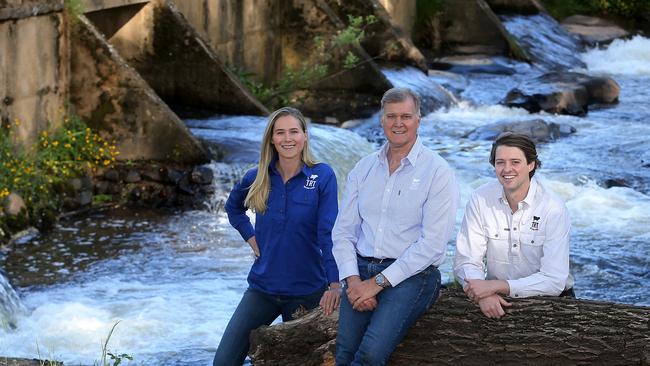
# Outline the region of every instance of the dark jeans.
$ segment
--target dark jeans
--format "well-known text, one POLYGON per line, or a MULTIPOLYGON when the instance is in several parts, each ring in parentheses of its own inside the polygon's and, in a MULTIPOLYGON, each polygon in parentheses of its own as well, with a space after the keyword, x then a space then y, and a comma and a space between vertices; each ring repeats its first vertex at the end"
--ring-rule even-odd
POLYGON ((219 345, 213 362, 213 366, 223 366, 227 365, 242 366, 249 349, 249 336, 251 331, 263 325, 269 325, 281 314, 283 321, 293 320, 293 312, 302 307, 308 310, 318 306, 325 288, 315 293, 304 296, 294 296, 272 295, 248 288, 242 298, 227 326, 219 345))
MULTIPOLYGON (((419 317, 433 304, 438 295, 440 287, 440 273, 436 267, 430 266, 421 272, 407 279, 396 286, 382 290, 377 296, 378 304, 374 311, 360 312, 353 309, 345 292, 342 292, 338 334, 336 341, 336 364, 340 366, 347 365, 384 365, 393 351, 419 317)), ((359 257, 358 262, 361 280, 365 280, 374 276, 389 266, 393 260, 376 263, 359 257)))

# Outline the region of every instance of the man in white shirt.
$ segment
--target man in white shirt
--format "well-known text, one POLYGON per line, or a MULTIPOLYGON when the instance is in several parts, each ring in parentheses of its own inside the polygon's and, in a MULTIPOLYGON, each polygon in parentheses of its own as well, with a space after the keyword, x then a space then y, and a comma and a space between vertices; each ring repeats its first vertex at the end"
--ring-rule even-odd
POLYGON ((490 162, 495 168, 498 181, 485 184, 473 192, 467 205, 460 231, 457 238, 457 247, 454 264, 454 273, 461 282, 468 297, 480 306, 481 310, 487 317, 497 319, 505 315, 504 307, 512 306, 502 295, 519 298, 542 295, 558 296, 565 290, 572 292, 572 280, 569 273, 569 240, 570 222, 568 212, 563 201, 545 188, 533 177, 536 169, 541 166, 534 143, 528 136, 507 132, 500 135, 492 146, 490 162), (484 260, 487 264, 487 275, 484 260))
POLYGON ((420 122, 420 98, 409 89, 393 88, 385 93, 382 99, 381 123, 387 142, 380 150, 360 160, 349 174, 343 200, 333 231, 333 252, 345 290, 341 299, 339 326, 336 344, 336 365, 383 365, 408 330, 436 299, 440 288, 440 274, 437 268, 444 260, 447 246, 454 228, 459 196, 455 175, 445 160, 436 153, 422 145, 417 133, 420 122))

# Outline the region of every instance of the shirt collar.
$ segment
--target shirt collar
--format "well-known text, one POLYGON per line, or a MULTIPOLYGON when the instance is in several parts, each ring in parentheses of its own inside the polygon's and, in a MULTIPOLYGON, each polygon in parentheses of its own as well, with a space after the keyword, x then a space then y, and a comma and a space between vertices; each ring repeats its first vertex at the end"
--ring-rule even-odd
MULTIPOLYGON (((416 165, 417 158, 419 155, 423 145, 422 144, 421 139, 418 135, 414 144, 408 154, 405 158, 411 165, 415 167, 416 165)), ((389 143, 387 141, 381 148, 378 155, 378 158, 381 163, 387 164, 388 160, 387 155, 389 147, 389 143)))
MULTIPOLYGON (((281 175, 276 166, 279 159, 276 155, 274 157, 270 163, 268 168, 271 174, 277 175, 281 175)), ((309 167, 308 165, 303 163, 303 165, 301 169, 301 173, 308 177, 311 176, 312 168, 314 167, 309 167)))
MULTIPOLYGON (((521 202, 525 203, 528 207, 532 206, 533 203, 537 192, 538 186, 538 184, 535 178, 531 178, 530 184, 527 195, 526 196, 521 202)), ((505 193, 503 189, 501 189, 499 198, 500 202, 508 206, 508 202, 505 196, 505 193)))

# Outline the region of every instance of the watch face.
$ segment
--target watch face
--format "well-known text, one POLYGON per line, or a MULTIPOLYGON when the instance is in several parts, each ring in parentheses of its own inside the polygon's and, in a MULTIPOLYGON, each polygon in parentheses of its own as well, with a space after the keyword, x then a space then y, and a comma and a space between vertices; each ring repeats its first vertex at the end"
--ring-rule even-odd
POLYGON ((384 286, 385 288, 385 277, 380 272, 375 278, 375 280, 376 284, 383 288, 384 286))

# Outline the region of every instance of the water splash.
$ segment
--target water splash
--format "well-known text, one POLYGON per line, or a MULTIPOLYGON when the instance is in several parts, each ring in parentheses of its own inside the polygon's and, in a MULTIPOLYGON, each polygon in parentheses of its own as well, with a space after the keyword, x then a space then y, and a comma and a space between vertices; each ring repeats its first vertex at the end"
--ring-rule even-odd
POLYGON ((8 280, 4 275, 2 271, 0 271, 0 329, 10 329, 16 327, 17 316, 23 314, 27 311, 15 290, 13 289, 8 280))
POLYGON ((407 66, 399 69, 385 68, 381 71, 391 83, 397 87, 403 87, 412 89, 420 95, 422 114, 424 115, 441 108, 445 108, 458 103, 457 98, 449 91, 430 78, 417 68, 407 66))
POLYGON ((537 63, 543 68, 547 70, 555 70, 570 69, 585 66, 579 57, 582 47, 577 38, 566 31, 550 16, 543 14, 529 16, 511 15, 503 15, 499 17, 510 34, 514 36, 517 41, 532 58, 537 63))
POLYGON ((589 71, 595 73, 603 73, 617 75, 650 75, 650 39, 640 36, 636 36, 628 40, 619 39, 614 41, 605 49, 592 49, 582 54, 582 59, 586 64, 589 71))
MULTIPOLYGON (((237 116, 233 117, 216 117, 205 120, 186 120, 193 134, 203 140, 210 146, 219 151, 219 157, 220 162, 212 165, 216 177, 221 179, 221 187, 217 191, 229 190, 234 182, 249 168, 255 165, 259 159, 260 144, 267 121, 265 117, 249 116, 237 116)), ((334 170, 339 184, 339 193, 341 193, 348 173, 359 159, 373 151, 373 147, 367 140, 348 130, 320 124, 312 123, 309 127, 310 143, 312 151, 316 159, 329 164, 334 170)), ((216 196, 217 200, 223 199, 216 196)))

